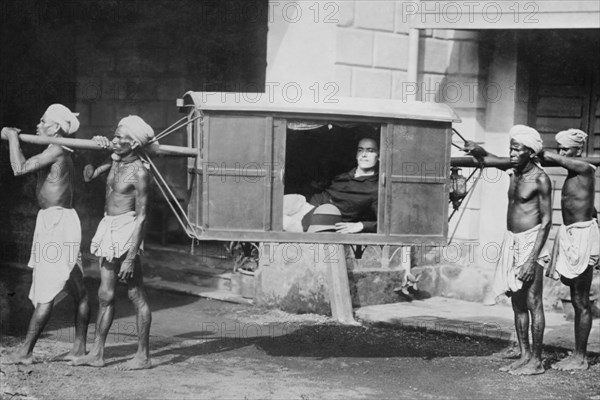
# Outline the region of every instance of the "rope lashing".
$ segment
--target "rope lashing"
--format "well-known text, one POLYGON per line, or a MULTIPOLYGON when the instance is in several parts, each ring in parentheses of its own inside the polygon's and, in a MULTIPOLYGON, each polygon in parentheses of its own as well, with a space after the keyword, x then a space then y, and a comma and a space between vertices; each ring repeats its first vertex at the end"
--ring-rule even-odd
MULTIPOLYGON (((448 244, 452 243, 455 234, 469 202, 470 198, 471 198, 475 188, 481 177, 483 172, 483 168, 479 167, 470 175, 469 180, 478 169, 480 174, 475 178, 475 180, 468 191, 468 194, 464 201, 465 205, 463 208, 454 228, 451 236, 449 240, 448 244)), ((450 221, 456 210, 452 212, 452 213, 448 221, 450 221)), ((462 206, 463 201, 460 202, 459 206, 462 206)))
POLYGON ((193 239, 200 239, 199 235, 196 232, 196 230, 187 216, 186 212, 184 211, 176 197, 155 165, 144 151, 140 156, 145 163, 150 166, 150 170, 153 178, 172 211, 175 215, 180 225, 186 233, 187 236, 193 239))
POLYGON ((203 117, 204 115, 200 114, 195 117, 189 119, 189 116, 185 116, 180 119, 167 128, 162 131, 149 141, 149 143, 153 143, 184 127, 188 125, 194 121, 203 117), (181 123, 183 120, 187 120, 185 122, 181 123))
MULTIPOLYGON (((142 159, 149 167, 152 176, 156 184, 171 210, 176 217, 180 225, 189 238, 201 240, 195 228, 189 219, 186 212, 181 206, 177 198, 156 166, 149 157, 146 152, 142 151, 140 155, 142 159)), ((204 114, 200 113, 196 117, 191 117, 192 113, 183 117, 162 131, 148 142, 153 143, 190 124, 196 120, 202 118, 204 114)), ((202 231, 201 227, 198 228, 202 231)))
POLYGON ((464 142, 466 143, 468 141, 454 128, 452 128, 453 132, 454 133, 460 137, 463 141, 464 142))

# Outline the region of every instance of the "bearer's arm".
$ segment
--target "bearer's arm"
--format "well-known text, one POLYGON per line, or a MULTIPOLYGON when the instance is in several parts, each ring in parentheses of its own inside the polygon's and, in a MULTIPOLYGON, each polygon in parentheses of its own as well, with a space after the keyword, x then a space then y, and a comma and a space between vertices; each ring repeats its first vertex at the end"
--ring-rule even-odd
POLYGON ((84 167, 83 176, 84 182, 88 182, 109 171, 112 165, 112 160, 108 160, 98 167, 94 167, 93 165, 89 164, 84 167))
POLYGON ((556 153, 544 151, 539 154, 540 158, 545 160, 554 162, 559 165, 568 170, 580 175, 591 175, 595 173, 594 167, 590 164, 586 162, 576 158, 562 156, 556 153))
POLYGON ((9 142, 9 153, 11 165, 14 175, 18 176, 37 171, 47 167, 56 162, 63 153, 62 147, 56 146, 50 146, 41 153, 26 159, 21 150, 18 136, 19 130, 15 128, 3 128, 1 132, 2 136, 7 138, 9 142))
POLYGON ((133 277, 134 269, 134 262, 145 235, 145 226, 147 211, 148 193, 150 174, 145 168, 137 168, 135 175, 134 183, 135 197, 135 210, 136 214, 135 227, 131 239, 132 244, 128 251, 127 255, 121 265, 120 271, 118 275, 120 279, 129 279, 133 277))
POLYGON ((551 184, 550 180, 546 174, 542 174, 536 179, 538 196, 537 196, 540 218, 540 226, 533 249, 529 257, 519 273, 518 278, 525 282, 532 281, 535 277, 535 273, 536 263, 539 257, 539 255, 548 237, 552 225, 551 184))
POLYGON ((501 170, 506 170, 511 168, 511 165, 508 159, 506 158, 499 157, 489 152, 479 145, 473 141, 467 140, 462 150, 471 155, 481 162, 482 162, 484 166, 492 166, 501 170))
MULTIPOLYGON (((88 182, 109 171, 112 165, 112 160, 110 159, 103 163, 103 164, 96 168, 93 165, 89 164, 84 167, 83 176, 85 182, 88 182)), ((110 147, 111 143, 109 139, 103 136, 94 136, 92 139, 98 146, 107 149, 110 147)))

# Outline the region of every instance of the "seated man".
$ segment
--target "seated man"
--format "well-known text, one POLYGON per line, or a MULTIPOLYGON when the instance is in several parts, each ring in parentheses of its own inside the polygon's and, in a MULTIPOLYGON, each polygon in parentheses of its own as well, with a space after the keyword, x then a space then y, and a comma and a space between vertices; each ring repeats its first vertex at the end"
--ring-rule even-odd
POLYGON ((343 233, 376 232, 377 228, 377 221, 379 178, 378 173, 379 147, 375 140, 368 138, 364 138, 359 141, 356 155, 357 167, 348 172, 336 176, 331 183, 323 192, 313 195, 308 204, 302 195, 284 195, 284 231, 307 231, 316 207, 325 204, 331 204, 339 210, 342 222, 335 223, 336 232, 343 233))

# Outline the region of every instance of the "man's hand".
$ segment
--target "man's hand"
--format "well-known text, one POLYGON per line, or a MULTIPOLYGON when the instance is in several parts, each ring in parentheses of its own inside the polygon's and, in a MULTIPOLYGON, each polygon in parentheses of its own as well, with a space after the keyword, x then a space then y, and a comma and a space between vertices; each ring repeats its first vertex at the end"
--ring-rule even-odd
POLYGON ((335 224, 336 232, 339 233, 357 233, 361 232, 364 228, 363 224, 360 222, 355 223, 347 222, 343 222, 341 223, 337 223, 335 224))
POLYGON ((467 140, 462 150, 476 158, 476 159, 480 160, 482 159, 488 154, 486 150, 473 141, 467 140))
POLYGON ((127 280, 132 278, 133 277, 134 267, 134 261, 132 260, 125 259, 122 263, 118 275, 119 279, 123 280, 127 280))
POLYGON ((542 161, 544 160, 545 156, 546 153, 544 149, 542 149, 542 151, 541 149, 539 153, 538 151, 537 157, 542 161))
POLYGON ((107 148, 111 146, 111 141, 107 138, 103 136, 95 136, 91 139, 96 142, 97 145, 103 148, 107 148))
POLYGON ((84 168, 83 172, 83 176, 84 182, 90 182, 93 178, 93 177, 95 170, 94 166, 90 164, 87 164, 84 168))
POLYGON ((2 129, 0 133, 1 138, 7 140, 11 137, 17 137, 18 139, 18 135, 21 131, 21 130, 17 128, 7 127, 2 128, 2 129))
POLYGON ((518 274, 517 278, 522 281, 525 282, 529 282, 534 280, 536 271, 537 262, 532 260, 533 261, 527 261, 521 268, 518 274))

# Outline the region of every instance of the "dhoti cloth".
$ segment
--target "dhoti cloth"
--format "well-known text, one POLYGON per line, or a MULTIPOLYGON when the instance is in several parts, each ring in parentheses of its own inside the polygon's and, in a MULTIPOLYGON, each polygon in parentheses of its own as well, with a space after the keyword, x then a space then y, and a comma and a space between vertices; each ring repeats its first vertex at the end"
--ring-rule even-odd
POLYGON ((51 302, 64 288, 75 265, 78 264, 82 271, 80 250, 81 234, 81 227, 79 218, 75 210, 61 207, 52 207, 38 211, 30 259, 28 265, 33 271, 32 284, 29 293, 29 297, 33 304, 51 302))
MULTIPOLYGON (((109 262, 119 258, 129 250, 133 244, 132 238, 136 225, 136 213, 131 211, 120 215, 112 216, 105 216, 100 222, 95 235, 92 240, 90 249, 93 255, 104 258, 109 262)), ((138 252, 143 250, 143 243, 141 243, 138 252)))
MULTIPOLYGON (((517 234, 507 230, 504 236, 500 256, 497 263, 492 286, 492 293, 495 298, 503 294, 509 294, 517 291, 522 288, 523 283, 518 277, 520 270, 530 256, 534 248, 538 233, 540 229, 540 224, 528 230, 517 234)), ((545 242, 536 261, 543 266, 547 265, 550 257, 549 250, 545 242)))
POLYGON ((561 225, 557 233, 554 245, 552 259, 550 265, 551 277, 558 280, 561 275, 569 280, 575 278, 587 270, 589 265, 595 265, 598 260, 600 252, 600 233, 598 225, 595 219, 589 221, 577 222, 567 226, 561 225))

